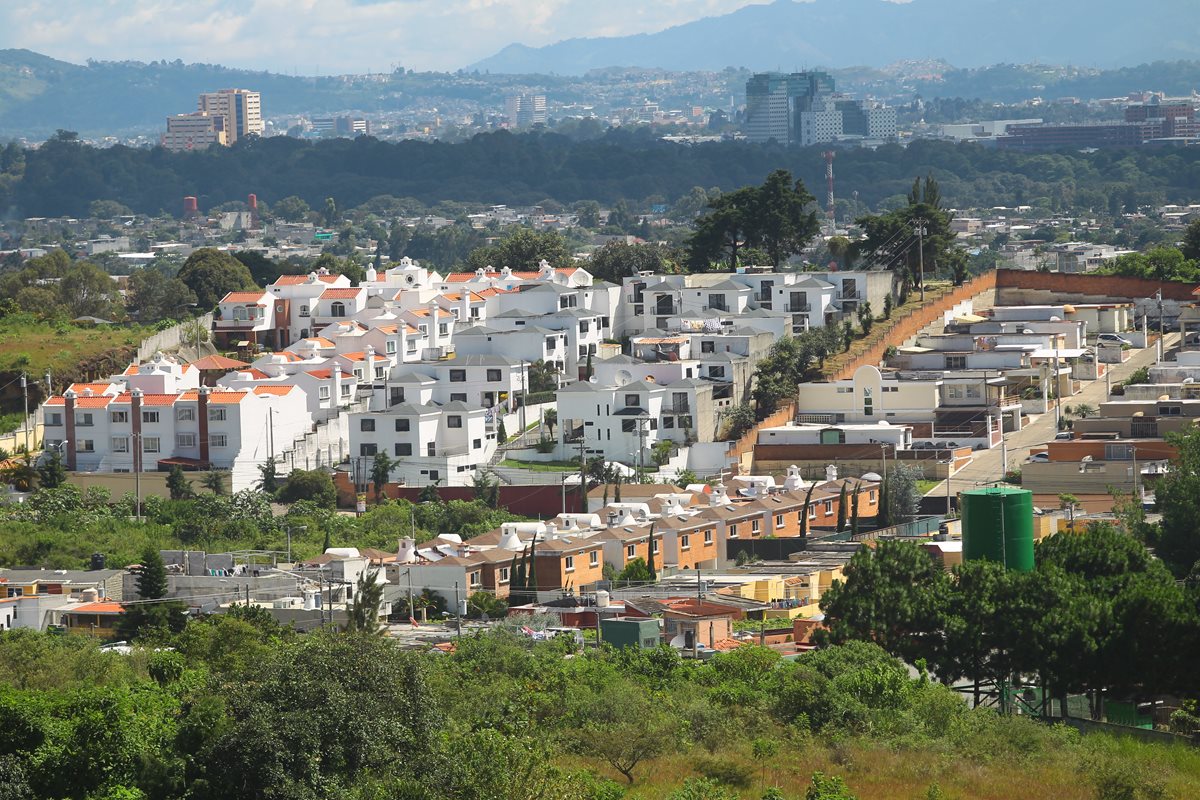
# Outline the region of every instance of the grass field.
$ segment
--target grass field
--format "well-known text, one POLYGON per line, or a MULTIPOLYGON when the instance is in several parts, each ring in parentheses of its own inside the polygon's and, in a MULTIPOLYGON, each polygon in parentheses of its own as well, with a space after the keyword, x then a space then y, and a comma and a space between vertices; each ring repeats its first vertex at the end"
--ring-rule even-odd
POLYGON ((565 472, 579 471, 579 462, 556 461, 542 462, 526 461, 514 459, 505 459, 500 463, 501 467, 520 469, 525 469, 537 472, 565 472))
POLYGON ((31 374, 40 376, 47 369, 57 372, 70 372, 94 358, 112 350, 131 346, 136 347, 148 331, 137 326, 84 327, 68 324, 55 324, 36 321, 19 315, 0 320, 0 370, 24 370, 31 374))
MULTIPOLYGON (((761 798, 765 765, 765 786, 778 786, 786 798, 803 798, 814 772, 842 777, 858 800, 1015 800, 1092 800, 1096 798, 1200 798, 1200 751, 1185 745, 1163 746, 1095 734, 1047 751, 1016 755, 1000 744, 999 753, 958 751, 936 746, 912 748, 890 747, 867 741, 818 742, 814 740, 785 749, 764 763, 755 761, 750 753, 722 749, 714 760, 738 763, 751 778, 750 785, 732 790, 741 798, 761 798), (1119 791, 1130 786, 1137 787, 1130 794, 1119 791)), ((636 783, 628 790, 628 800, 664 800, 689 778, 700 777, 703 750, 658 759, 638 767, 636 783)), ((588 769, 626 785, 614 771, 596 762, 579 761, 565 766, 588 769)))

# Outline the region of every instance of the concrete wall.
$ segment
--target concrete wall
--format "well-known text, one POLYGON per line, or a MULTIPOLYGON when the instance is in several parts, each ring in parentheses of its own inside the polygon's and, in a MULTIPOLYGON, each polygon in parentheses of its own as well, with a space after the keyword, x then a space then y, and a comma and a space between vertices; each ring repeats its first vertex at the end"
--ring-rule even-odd
MULTIPOLYGON (((190 329, 198 323, 200 329, 211 332, 213 324, 213 314, 210 312, 199 317, 195 321, 187 320, 163 331, 154 334, 143 340, 138 349, 137 358, 139 362, 149 359, 158 351, 169 352, 178 349, 183 342, 185 331, 190 329)), ((193 342, 186 346, 190 349, 195 346, 193 342)), ((205 346, 201 344, 201 353, 205 352, 205 346)), ((189 361, 195 354, 194 350, 189 356, 189 361)))
MULTIPOLYGON (((68 474, 68 481, 83 490, 95 486, 107 488, 114 500, 118 499, 126 493, 135 493, 137 482, 134 473, 113 473, 73 472, 68 474)), ((142 497, 156 496, 169 499, 170 493, 166 486, 167 472, 142 472, 140 481, 142 497)), ((200 482, 204 473, 198 472, 184 472, 194 491, 201 491, 200 482)), ((226 491, 230 490, 228 475, 226 481, 226 491)))
POLYGON ((997 305, 1051 305, 1065 303, 1081 303, 1130 302, 1134 304, 1133 315, 1134 319, 1146 314, 1154 321, 1158 315, 1156 294, 1161 288, 1163 299, 1163 317, 1168 326, 1179 315, 1180 309, 1196 300, 1191 293, 1196 285, 1189 283, 1165 282, 1140 278, 1080 273, 1045 273, 1033 271, 1002 269, 996 272, 997 305))

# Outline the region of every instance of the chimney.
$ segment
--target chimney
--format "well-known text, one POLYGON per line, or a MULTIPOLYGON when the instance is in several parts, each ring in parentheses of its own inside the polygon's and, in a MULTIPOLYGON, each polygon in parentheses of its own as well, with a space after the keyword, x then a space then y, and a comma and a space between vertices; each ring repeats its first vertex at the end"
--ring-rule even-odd
POLYGON ((331 397, 330 408, 337 408, 340 402, 342 377, 342 369, 339 363, 334 361, 331 372, 331 397))
POLYGON ((608 525, 609 528, 615 527, 618 517, 618 513, 615 511, 609 511, 607 515, 608 525))
POLYGON ((198 435, 199 459, 202 466, 209 467, 209 436, 208 405, 210 388, 202 386, 199 390, 197 405, 197 419, 199 431, 198 435))
POLYGON ((556 538, 558 530, 557 525, 552 522, 546 524, 546 539, 549 540, 556 538))
POLYGON ((374 380, 374 372, 375 352, 373 346, 369 344, 364 349, 364 379, 369 382, 374 380))
POLYGON ((428 341, 428 346, 430 350, 437 350, 439 341, 438 324, 438 315, 439 307, 435 300, 430 300, 428 307, 429 316, 428 341))
POLYGON ((66 440, 66 469, 72 472, 75 468, 76 458, 75 402, 76 394, 73 389, 68 388, 64 393, 65 402, 64 419, 66 440))
POLYGON ((470 296, 470 291, 464 287, 461 292, 460 299, 460 311, 459 322, 463 328, 470 324, 471 315, 470 296))
POLYGON ((143 393, 141 389, 135 388, 131 393, 131 418, 133 465, 133 472, 139 473, 144 471, 143 458, 144 448, 142 438, 142 405, 143 393))

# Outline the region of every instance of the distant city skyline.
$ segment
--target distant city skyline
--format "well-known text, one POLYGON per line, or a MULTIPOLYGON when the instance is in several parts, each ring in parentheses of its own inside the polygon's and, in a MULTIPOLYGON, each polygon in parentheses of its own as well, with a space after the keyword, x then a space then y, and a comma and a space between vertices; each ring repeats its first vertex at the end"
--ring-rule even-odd
POLYGON ((387 72, 397 65, 416 70, 455 70, 516 42, 537 47, 571 37, 616 36, 656 31, 704 17, 724 14, 764 0, 606 0, 603 4, 588 0, 245 0, 199 0, 187 4, 148 0, 30 0, 17 4, 0 4, 0 48, 24 48, 75 63, 94 60, 176 60, 301 75, 387 72))

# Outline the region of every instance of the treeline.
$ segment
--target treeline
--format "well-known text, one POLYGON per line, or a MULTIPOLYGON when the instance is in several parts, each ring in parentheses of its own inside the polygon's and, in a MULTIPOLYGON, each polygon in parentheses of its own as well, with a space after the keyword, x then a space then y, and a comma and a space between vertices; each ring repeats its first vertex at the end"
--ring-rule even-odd
MULTIPOLYGON (((447 198, 474 203, 532 204, 549 198, 565 204, 587 199, 609 204, 622 199, 671 203, 699 186, 731 190, 760 182, 775 169, 786 169, 810 187, 824 185, 821 149, 725 142, 688 146, 663 142, 644 129, 611 131, 596 139, 578 142, 556 134, 483 133, 459 144, 413 141, 389 143, 365 137, 311 143, 283 137, 243 141, 233 147, 174 154, 158 149, 92 148, 64 134, 36 149, 5 156, 8 177, 0 183, 0 206, 26 216, 85 216, 95 200, 117 200, 138 213, 178 213, 183 195, 196 195, 203 209, 242 199, 251 191, 270 204, 293 195, 318 208, 331 196, 340 208, 354 207, 380 195, 415 198, 429 205, 447 198)), ((1117 213, 1159 203, 1192 201, 1200 181, 1200 155, 1195 148, 1110 150, 1088 153, 1026 154, 972 145, 919 141, 905 147, 842 151, 836 162, 838 193, 844 199, 858 193, 854 214, 904 205, 914 175, 933 175, 948 206, 959 207, 1028 204, 1050 211, 1078 209, 1117 213)))
POLYGON ((262 610, 235 607, 231 613, 188 623, 177 633, 162 630, 128 655, 102 652, 82 637, 0 632, 0 713, 7 730, 0 742, 0 783, 6 797, 144 800, 399 798, 420 800, 615 800, 653 797, 668 800, 853 800, 857 798, 1011 796, 1015 785, 1033 790, 1022 797, 1076 796, 1085 785, 1099 798, 1193 796, 1199 787, 1196 755, 1184 747, 1122 747, 1104 735, 1082 740, 1072 731, 968 707, 952 691, 910 671, 874 644, 857 642, 784 661, 772 650, 749 645, 704 662, 683 660, 672 648, 618 651, 606 646, 581 652, 566 639, 534 644, 516 631, 539 620, 516 618, 485 634, 463 637, 449 653, 406 652, 388 637, 324 632, 300 637, 280 627, 262 610))

